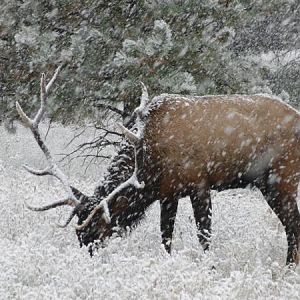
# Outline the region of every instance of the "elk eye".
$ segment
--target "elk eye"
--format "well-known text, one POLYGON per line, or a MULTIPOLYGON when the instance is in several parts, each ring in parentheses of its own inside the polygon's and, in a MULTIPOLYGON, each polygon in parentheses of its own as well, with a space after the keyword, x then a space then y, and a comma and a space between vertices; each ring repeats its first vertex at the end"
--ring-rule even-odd
POLYGON ((129 205, 129 199, 127 197, 123 196, 119 196, 116 200, 115 210, 118 211, 120 211, 126 209, 129 205))

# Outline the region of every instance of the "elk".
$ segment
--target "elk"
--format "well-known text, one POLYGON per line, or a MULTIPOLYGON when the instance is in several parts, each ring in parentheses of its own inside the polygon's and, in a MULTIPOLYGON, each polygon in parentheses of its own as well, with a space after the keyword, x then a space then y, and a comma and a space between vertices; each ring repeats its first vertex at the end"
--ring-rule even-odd
POLYGON ((61 181, 67 194, 66 198, 46 206, 38 207, 26 206, 31 210, 42 211, 65 205, 73 206, 71 214, 65 223, 61 227, 66 227, 74 216, 78 217, 76 232, 81 246, 87 245, 92 256, 94 244, 101 245, 115 233, 120 234, 138 224, 148 207, 158 199, 161 209, 160 223, 163 243, 167 251, 171 253, 172 237, 179 198, 189 196, 192 203, 199 241, 205 251, 209 248, 211 232, 211 189, 221 190, 235 188, 243 188, 249 185, 259 188, 266 200, 285 228, 288 246, 286 263, 291 264, 299 264, 300 218, 296 200, 300 173, 300 115, 296 110, 279 100, 266 95, 187 96, 163 94, 150 100, 146 88, 142 86, 141 104, 134 112, 135 123, 130 130, 121 125, 119 127, 127 139, 110 165, 107 174, 92 196, 86 196, 70 185, 67 178, 58 167, 39 133, 38 127, 46 108, 47 95, 58 73, 59 67, 47 85, 43 74, 41 80, 41 106, 36 116, 32 120, 27 116, 17 102, 16 107, 25 126, 29 127, 48 162, 48 167, 44 170, 36 170, 26 166, 27 170, 36 175, 52 175, 61 181))

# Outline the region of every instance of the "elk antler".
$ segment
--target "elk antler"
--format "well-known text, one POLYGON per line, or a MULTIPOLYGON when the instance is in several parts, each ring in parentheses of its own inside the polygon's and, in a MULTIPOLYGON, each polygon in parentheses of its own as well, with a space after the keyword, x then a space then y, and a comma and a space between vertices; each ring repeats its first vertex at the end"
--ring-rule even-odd
POLYGON ((134 171, 131 177, 126 181, 121 184, 115 189, 93 209, 89 215, 86 219, 81 225, 77 225, 76 228, 77 230, 81 230, 85 228, 90 223, 97 212, 103 209, 103 217, 106 222, 110 223, 111 219, 108 207, 108 203, 120 192, 125 188, 130 186, 134 186, 138 189, 143 189, 145 185, 144 182, 139 183, 137 176, 138 171, 137 154, 137 147, 141 146, 142 136, 143 138, 144 125, 143 118, 145 115, 146 108, 149 101, 148 93, 145 85, 142 83, 142 91, 141 102, 139 106, 134 111, 137 117, 136 124, 137 132, 135 133, 123 126, 122 124, 118 123, 117 124, 125 136, 134 146, 134 160, 135 162, 134 171))
POLYGON ((75 209, 80 203, 75 196, 72 190, 67 177, 59 168, 55 162, 48 148, 44 142, 40 134, 38 126, 45 112, 47 102, 47 98, 49 91, 57 77, 61 67, 60 65, 56 70, 53 76, 47 85, 45 79, 45 74, 42 74, 40 84, 40 98, 41 104, 36 116, 32 119, 27 116, 17 101, 16 104, 16 108, 20 117, 23 122, 24 126, 30 128, 36 141, 43 152, 49 165, 45 169, 41 170, 37 170, 30 167, 26 165, 23 166, 27 171, 35 175, 42 176, 47 175, 51 175, 57 178, 62 184, 64 188, 67 193, 66 199, 58 201, 49 205, 44 206, 40 207, 33 207, 29 205, 25 202, 26 207, 31 210, 36 211, 42 211, 54 208, 60 206, 67 205, 75 207, 64 225, 57 225, 61 227, 66 227, 74 216, 75 214, 75 209))
POLYGON ((147 106, 149 102, 149 98, 147 89, 143 82, 140 82, 140 83, 142 87, 142 93, 140 105, 134 110, 134 114, 136 115, 136 123, 137 133, 135 133, 125 127, 121 124, 117 123, 122 132, 129 141, 134 144, 138 144, 142 137, 144 129, 144 125, 143 118, 146 116, 147 112, 147 106))

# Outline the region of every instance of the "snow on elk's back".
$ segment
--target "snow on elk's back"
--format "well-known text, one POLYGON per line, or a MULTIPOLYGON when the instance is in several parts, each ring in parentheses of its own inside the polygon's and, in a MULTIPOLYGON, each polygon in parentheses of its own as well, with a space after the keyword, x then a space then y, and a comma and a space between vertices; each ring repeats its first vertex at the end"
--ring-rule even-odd
POLYGON ((290 110, 292 110, 299 115, 298 111, 286 103, 280 98, 273 95, 265 94, 257 94, 249 96, 249 95, 238 94, 234 95, 216 95, 194 96, 190 95, 170 94, 165 93, 158 96, 153 97, 150 105, 147 109, 148 112, 156 109, 163 104, 168 103, 170 104, 175 103, 179 103, 183 101, 185 102, 185 106, 187 107, 191 104, 195 102, 202 101, 200 102, 209 101, 216 101, 218 102, 223 101, 238 102, 238 103, 242 100, 244 103, 245 101, 252 102, 259 102, 264 99, 266 101, 277 102, 285 106, 290 110))

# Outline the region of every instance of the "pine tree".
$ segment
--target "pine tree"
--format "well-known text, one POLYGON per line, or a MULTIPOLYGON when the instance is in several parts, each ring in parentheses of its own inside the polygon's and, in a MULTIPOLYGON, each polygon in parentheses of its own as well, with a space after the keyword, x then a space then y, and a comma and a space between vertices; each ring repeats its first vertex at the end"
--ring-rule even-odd
POLYGON ((17 117, 14 107, 15 100, 19 100, 26 111, 32 111, 37 104, 38 80, 41 72, 52 73, 57 64, 66 63, 59 79, 59 85, 50 101, 50 110, 47 114, 51 119, 65 123, 83 123, 87 120, 92 121, 98 126, 107 118, 113 116, 126 121, 136 104, 140 94, 139 81, 143 81, 147 86, 152 96, 164 92, 186 94, 222 94, 264 92, 273 92, 286 98, 299 99, 299 39, 298 28, 300 11, 298 1, 288 0, 255 1, 243 0, 209 0, 205 1, 187 0, 156 0, 72 1, 61 0, 43 1, 28 0, 24 3, 16 0, 2 0, 0 14, 0 100, 1 120, 13 120, 17 117))

